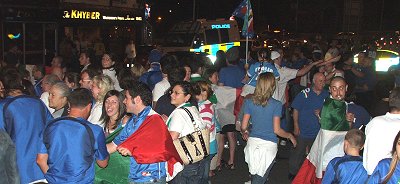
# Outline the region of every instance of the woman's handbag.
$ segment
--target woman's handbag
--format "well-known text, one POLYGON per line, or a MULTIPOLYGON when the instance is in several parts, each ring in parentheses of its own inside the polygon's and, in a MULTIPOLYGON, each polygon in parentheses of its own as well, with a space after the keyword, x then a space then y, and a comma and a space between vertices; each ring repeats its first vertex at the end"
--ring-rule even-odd
POLYGON ((183 107, 182 107, 188 114, 193 124, 194 128, 195 131, 192 133, 175 140, 173 142, 178 153, 184 164, 185 165, 191 164, 200 161, 205 158, 209 155, 209 145, 210 133, 208 129, 206 128, 202 130, 200 130, 198 126, 197 127, 193 117, 189 110, 183 107))

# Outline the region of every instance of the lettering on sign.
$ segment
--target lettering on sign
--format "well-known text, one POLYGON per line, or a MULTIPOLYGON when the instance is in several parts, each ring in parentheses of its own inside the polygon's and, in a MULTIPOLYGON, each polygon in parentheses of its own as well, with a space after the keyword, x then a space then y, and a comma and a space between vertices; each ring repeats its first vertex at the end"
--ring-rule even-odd
POLYGON ((130 15, 120 16, 115 16, 101 15, 101 13, 96 11, 87 11, 71 10, 67 10, 63 12, 63 18, 66 19, 79 19, 98 20, 107 20, 126 21, 141 21, 142 19, 142 17, 131 17, 130 15))
POLYGON ((100 12, 81 11, 77 10, 72 10, 70 11, 64 11, 64 13, 63 18, 68 19, 94 19, 92 20, 100 19, 100 12))
POLYGON ((211 25, 211 28, 214 29, 229 29, 230 28, 230 24, 214 24, 216 25, 211 25))

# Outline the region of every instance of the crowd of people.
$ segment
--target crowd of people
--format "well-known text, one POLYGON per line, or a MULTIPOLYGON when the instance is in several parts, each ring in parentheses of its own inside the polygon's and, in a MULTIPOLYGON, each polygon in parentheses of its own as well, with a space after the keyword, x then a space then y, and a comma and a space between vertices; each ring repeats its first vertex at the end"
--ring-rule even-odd
MULTIPOLYGON (((238 47, 232 47, 227 52, 219 51, 215 63, 200 55, 181 57, 162 52, 162 48, 155 48, 149 52, 147 66, 135 61, 136 53, 127 47, 128 66, 111 53, 103 54, 99 63, 90 52, 80 51, 78 61, 80 68, 70 68, 73 64, 65 63, 61 56, 54 57, 50 66, 35 65, 30 71, 23 65, 7 60, 1 69, 0 86, 0 137, 1 141, 0 156, 2 163, 0 167, 0 183, 133 183, 137 184, 152 183, 201 184, 210 182, 210 178, 223 169, 236 170, 235 152, 238 140, 245 141, 244 159, 248 165, 251 183, 262 184, 266 182, 278 154, 279 147, 285 145, 294 147, 290 153, 288 177, 294 183, 397 183, 400 178, 400 168, 398 164, 400 144, 400 88, 394 88, 395 81, 388 78, 379 81, 373 69, 374 58, 366 51, 358 52, 358 63, 353 62, 354 52, 338 47, 337 39, 326 49, 316 42, 312 47, 298 46, 288 49, 278 48, 249 51, 247 61, 238 47), (209 153, 200 161, 184 165, 172 142, 201 129, 209 130, 209 153), (223 159, 226 141, 229 148, 228 160, 223 159)), ((396 75, 396 70, 387 73, 396 75)), ((243 177, 249 177, 248 173, 243 173, 243 177)))

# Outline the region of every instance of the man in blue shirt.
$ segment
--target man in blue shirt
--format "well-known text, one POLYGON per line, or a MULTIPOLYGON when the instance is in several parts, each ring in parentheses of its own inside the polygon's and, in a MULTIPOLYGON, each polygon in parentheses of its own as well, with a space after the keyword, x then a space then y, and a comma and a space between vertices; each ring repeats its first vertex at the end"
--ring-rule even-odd
POLYGON ((371 120, 371 116, 370 115, 365 108, 361 106, 354 103, 355 102, 350 102, 348 103, 347 104, 347 110, 348 112, 353 114, 355 118, 354 117, 353 123, 351 127, 353 129, 358 129, 362 126, 366 126, 369 122, 371 120))
POLYGON ((90 114, 91 108, 92 96, 90 91, 83 88, 74 90, 68 97, 70 105, 70 112, 68 117, 61 117, 49 122, 44 129, 41 136, 43 140, 40 153, 37 156, 37 162, 42 171, 45 175, 46 180, 50 183, 94 183, 95 171, 94 166, 95 162, 101 167, 106 167, 108 163, 109 155, 106 148, 105 141, 105 137, 101 127, 97 125, 92 124, 86 120, 90 114))
POLYGON ((244 79, 245 75, 245 71, 237 65, 240 59, 239 54, 239 49, 236 47, 232 47, 227 51, 226 56, 227 58, 228 66, 221 68, 220 72, 219 73, 219 84, 217 85, 223 86, 227 86, 235 88, 241 88, 243 85, 242 80, 244 79))
POLYGON ((311 88, 307 88, 303 90, 297 95, 292 103, 293 112, 294 128, 294 133, 297 137, 297 145, 290 157, 289 164, 289 178, 294 178, 298 171, 305 158, 307 148, 310 149, 319 131, 320 127, 319 120, 317 116, 315 115, 315 111, 319 112, 324 103, 324 99, 329 96, 329 92, 323 89, 325 82, 325 76, 321 73, 315 73, 313 79, 313 85, 311 88))
MULTIPOLYGON (((152 98, 152 93, 145 84, 141 83, 137 83, 131 86, 131 89, 127 89, 125 92, 125 97, 124 103, 126 106, 127 113, 132 113, 133 117, 128 121, 124 128, 118 136, 111 143, 107 144, 108 153, 112 153, 118 150, 123 156, 132 155, 132 153, 127 153, 126 149, 117 147, 120 145, 139 129, 143 122, 149 117, 153 115, 160 116, 151 108, 152 98)), ((161 162, 148 164, 138 164, 134 157, 130 157, 131 163, 130 162, 129 182, 137 184, 152 183, 166 183, 166 175, 165 162, 161 162)), ((148 144, 152 144, 152 142, 148 142, 148 144)))
POLYGON ((368 180, 368 176, 367 172, 363 166, 362 158, 359 152, 363 147, 365 140, 365 136, 363 132, 357 129, 352 129, 347 132, 345 136, 344 145, 344 152, 347 154, 342 157, 337 157, 331 160, 327 166, 326 171, 322 180, 322 184, 341 183, 364 183, 368 180))
POLYGON ((2 77, 2 81, 8 97, 0 102, 0 129, 5 130, 12 140, 15 145, 16 151, 17 165, 21 183, 29 183, 44 180, 44 176, 40 169, 35 163, 37 154, 42 141, 40 140, 39 135, 42 131, 46 122, 53 118, 41 100, 35 97, 29 96, 23 94, 24 88, 22 85, 22 78, 16 70, 11 69, 5 72, 5 73, 2 77))

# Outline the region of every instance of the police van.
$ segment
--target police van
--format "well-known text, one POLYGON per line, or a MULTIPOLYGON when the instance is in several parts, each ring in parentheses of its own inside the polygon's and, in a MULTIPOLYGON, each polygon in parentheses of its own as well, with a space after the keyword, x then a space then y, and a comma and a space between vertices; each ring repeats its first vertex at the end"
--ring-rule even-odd
POLYGON ((223 19, 211 20, 199 19, 195 21, 191 21, 181 22, 173 26, 166 36, 163 42, 163 50, 167 52, 183 52, 206 53, 208 58, 213 62, 216 60, 216 55, 217 51, 221 50, 226 52, 230 48, 234 46, 240 46, 240 38, 238 26, 236 20, 227 20, 223 19))

